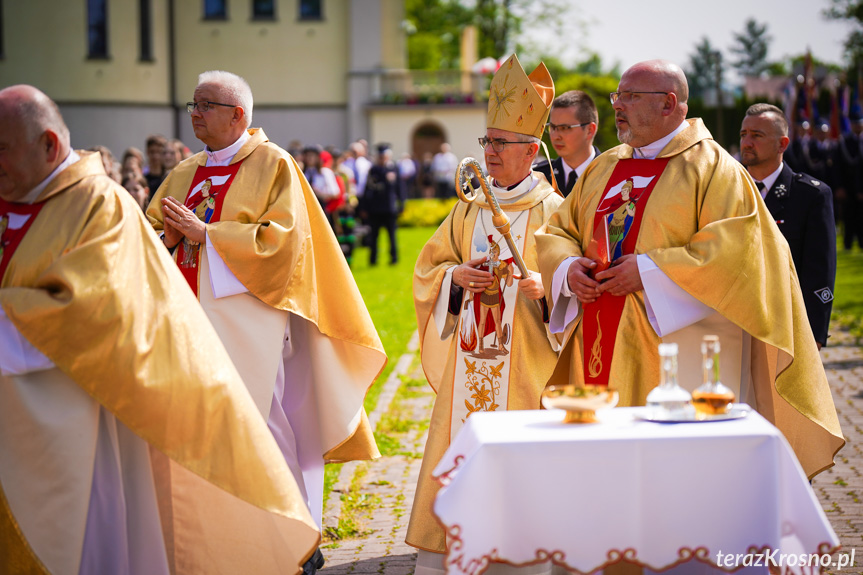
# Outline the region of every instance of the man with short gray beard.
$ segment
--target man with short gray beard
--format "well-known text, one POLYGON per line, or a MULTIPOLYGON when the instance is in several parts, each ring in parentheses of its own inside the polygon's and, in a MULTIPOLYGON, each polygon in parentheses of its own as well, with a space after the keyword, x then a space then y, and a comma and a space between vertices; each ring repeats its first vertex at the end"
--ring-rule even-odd
POLYGON ((716 143, 700 119, 686 119, 688 88, 682 69, 668 61, 647 61, 632 66, 622 75, 617 92, 610 93, 619 139, 623 144, 603 154, 588 167, 569 196, 537 234, 537 250, 546 293, 551 295, 550 330, 570 334, 551 383, 613 385, 619 390, 621 406, 644 406, 648 392, 660 383, 659 343, 678 343, 680 381, 690 391, 702 383, 700 345, 703 335, 718 335, 722 343, 722 382, 784 432, 809 477, 833 465, 833 456, 844 443, 825 374, 812 334, 788 246, 745 169, 716 143))

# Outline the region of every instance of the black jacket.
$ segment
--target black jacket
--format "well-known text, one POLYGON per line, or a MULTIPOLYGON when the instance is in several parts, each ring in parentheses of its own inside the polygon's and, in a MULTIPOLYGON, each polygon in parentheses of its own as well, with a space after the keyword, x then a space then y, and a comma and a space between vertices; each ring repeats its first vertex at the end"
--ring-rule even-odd
POLYGON ((399 178, 399 173, 395 163, 389 163, 383 166, 376 163, 370 168, 367 178, 364 193, 359 202, 360 209, 371 214, 397 214, 401 212, 405 198, 404 190, 399 178))
MULTIPOLYGON (((551 163, 558 188, 565 197, 569 194, 570 190, 567 189, 564 173, 562 158, 558 158, 551 161, 551 163)), ((533 170, 540 172, 545 176, 547 180, 551 183, 551 172, 549 169, 549 164, 547 160, 543 160, 533 165, 533 170)), ((596 156, 600 155, 599 149, 594 145, 594 151, 596 156)))
POLYGON ((802 291, 808 316, 816 341, 826 344, 834 290, 836 270, 836 233, 834 220, 832 191, 830 187, 806 174, 793 172, 786 164, 765 198, 766 205, 789 244, 802 291))

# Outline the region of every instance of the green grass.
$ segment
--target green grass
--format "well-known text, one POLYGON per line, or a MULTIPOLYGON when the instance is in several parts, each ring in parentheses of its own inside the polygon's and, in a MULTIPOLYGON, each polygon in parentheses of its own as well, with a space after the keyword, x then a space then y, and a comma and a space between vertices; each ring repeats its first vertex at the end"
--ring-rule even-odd
POLYGON ((363 463, 358 467, 347 492, 341 495, 342 506, 338 524, 334 527, 325 527, 324 540, 328 542, 337 542, 342 539, 362 537, 370 533, 365 528, 365 523, 371 516, 374 510, 381 506, 381 500, 380 496, 361 493, 362 481, 368 471, 368 463, 363 463))
POLYGON ((405 399, 433 393, 424 378, 418 379, 405 376, 401 376, 401 384, 388 410, 381 418, 375 431, 376 442, 383 456, 402 456, 412 459, 420 459, 423 453, 407 450, 403 444, 406 435, 414 430, 420 435, 424 434, 431 421, 427 418, 420 420, 415 419, 409 407, 404 404, 405 399))
MULTIPOLYGON (((385 232, 379 237, 378 266, 369 266, 369 248, 361 248, 354 250, 352 268, 355 279, 381 339, 388 357, 387 365, 367 394, 364 405, 367 413, 371 413, 376 405, 384 383, 400 358, 407 350, 407 346, 416 328, 416 318, 413 305, 412 284, 414 265, 421 249, 435 231, 435 227, 398 228, 397 237, 399 252, 399 263, 393 266, 389 266, 389 239, 385 232)), ((325 503, 341 468, 341 464, 332 464, 325 467, 324 498, 325 503)), ((399 447, 381 436, 377 438, 382 451, 395 450, 399 447)))
POLYGON ((358 286, 385 348, 389 360, 387 366, 370 391, 365 402, 366 411, 370 413, 374 409, 383 384, 399 359, 407 350, 407 346, 416 327, 416 317, 414 309, 412 291, 412 280, 415 263, 420 251, 436 229, 432 227, 398 228, 399 263, 395 265, 388 265, 389 241, 385 232, 379 238, 378 265, 373 267, 368 264, 369 248, 361 248, 354 251, 352 270, 358 286))
POLYGON ((863 340, 863 251, 856 247, 852 250, 846 251, 839 246, 838 250, 837 265, 837 275, 835 289, 835 299, 833 309, 833 319, 848 328, 853 336, 859 341, 863 340))

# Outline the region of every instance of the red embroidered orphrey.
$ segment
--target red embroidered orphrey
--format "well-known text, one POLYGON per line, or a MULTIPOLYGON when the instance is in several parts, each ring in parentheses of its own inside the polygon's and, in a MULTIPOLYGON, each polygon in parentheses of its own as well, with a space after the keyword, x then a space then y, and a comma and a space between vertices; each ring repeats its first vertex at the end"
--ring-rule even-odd
MULTIPOLYGON (((191 182, 184 205, 195 212, 201 220, 207 223, 219 222, 224 200, 233 181, 243 161, 235 163, 227 166, 198 167, 191 182), (204 214, 211 210, 213 212, 205 219, 204 214)), ((180 270, 196 296, 198 295, 200 259, 200 253, 201 245, 193 245, 181 240, 177 248, 176 261, 180 270)))
POLYGON ((13 203, 0 199, 0 280, 2 280, 9 262, 41 209, 45 206, 43 202, 32 204, 23 204, 13 203), (16 225, 18 218, 26 218, 22 225, 16 225))
MULTIPOLYGON (((608 232, 609 256, 611 260, 618 246, 622 255, 633 254, 636 244, 645 207, 650 195, 668 164, 668 158, 656 160, 625 159, 618 162, 606 186, 594 217, 594 234, 608 232), (616 192, 609 196, 611 190, 616 192), (625 201, 623 195, 629 196, 625 201), (624 223, 628 216, 630 221, 624 223)), ((627 296, 614 296, 604 291, 595 302, 584 304, 583 327, 583 355, 585 384, 608 385, 617 332, 627 296)))

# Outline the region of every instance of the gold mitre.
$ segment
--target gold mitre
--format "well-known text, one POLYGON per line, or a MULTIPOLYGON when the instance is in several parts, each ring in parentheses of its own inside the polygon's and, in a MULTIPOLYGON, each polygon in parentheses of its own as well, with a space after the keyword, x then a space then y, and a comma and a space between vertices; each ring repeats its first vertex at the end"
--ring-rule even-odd
POLYGON ((554 85, 549 72, 544 64, 540 63, 534 71, 528 76, 519 62, 517 57, 514 53, 496 72, 490 86, 487 121, 487 128, 494 128, 537 137, 542 137, 554 96, 554 85))

